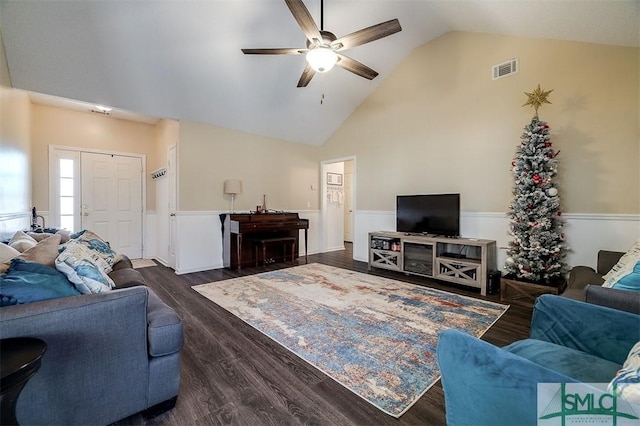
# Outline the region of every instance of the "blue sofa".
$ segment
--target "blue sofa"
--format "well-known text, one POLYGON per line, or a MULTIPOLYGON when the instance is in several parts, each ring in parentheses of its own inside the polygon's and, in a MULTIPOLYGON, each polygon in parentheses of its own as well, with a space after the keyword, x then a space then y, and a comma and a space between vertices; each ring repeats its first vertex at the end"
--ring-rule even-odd
POLYGON ((114 270, 113 276, 133 286, 100 293, 47 300, 26 304, 0 308, 0 338, 23 337, 35 337, 44 340, 47 346, 40 369, 29 381, 18 398, 16 409, 17 420, 22 424, 63 425, 102 425, 111 423, 145 410, 149 412, 166 409, 175 405, 180 383, 180 353, 183 343, 182 323, 176 312, 164 303, 150 288, 140 285, 141 278, 137 272, 127 267, 114 270))
POLYGON ((624 362, 630 350, 640 339, 640 315, 552 295, 542 295, 535 303, 529 338, 500 348, 452 328, 441 333, 437 350, 445 399, 447 424, 451 426, 462 425, 537 425, 537 383, 607 383, 611 381, 624 362))

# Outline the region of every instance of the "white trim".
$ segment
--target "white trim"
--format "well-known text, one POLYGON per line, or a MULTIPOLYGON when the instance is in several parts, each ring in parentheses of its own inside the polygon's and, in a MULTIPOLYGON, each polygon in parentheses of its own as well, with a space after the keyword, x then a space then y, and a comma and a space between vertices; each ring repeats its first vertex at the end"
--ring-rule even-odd
POLYGON ((357 211, 357 157, 354 155, 324 160, 320 164, 320 221, 319 226, 321 239, 320 237, 319 252, 329 251, 327 239, 327 224, 328 220, 327 213, 327 193, 326 170, 326 166, 330 164, 341 163, 348 161, 352 161, 352 208, 353 212, 352 241, 357 234, 358 221, 354 218, 357 211))
MULTIPOLYGON (((595 267, 598 250, 602 249, 618 251, 627 251, 640 236, 640 214, 591 214, 573 213, 563 215, 565 222, 564 231, 570 251, 567 257, 567 262, 570 267, 580 265, 595 267)), ((509 219, 506 212, 461 212, 461 229, 463 236, 473 238, 483 238, 496 240, 498 249, 497 255, 498 267, 502 268, 507 253, 503 248, 507 246, 512 237, 508 234, 509 224, 509 219)), ((364 262, 368 262, 368 233, 385 230, 395 231, 395 211, 356 211, 356 217, 359 233, 354 237, 353 255, 354 259, 364 262)))
MULTIPOLYGON (((56 193, 54 180, 51 175, 56 173, 51 170, 52 157, 56 151, 69 151, 78 153, 77 171, 81 171, 80 156, 82 152, 138 158, 140 159, 142 168, 141 173, 141 182, 142 186, 141 191, 142 200, 141 222, 141 250, 143 257, 145 253, 144 234, 146 227, 147 203, 146 194, 147 190, 146 177, 146 155, 142 154, 98 149, 50 144, 48 145, 49 157, 49 212, 55 212, 56 205, 54 200, 56 193)), ((77 217, 79 218, 81 213, 80 204, 82 193, 78 192, 78 203, 77 208, 78 213, 77 217)), ((80 173, 78 173, 78 179, 74 183, 79 191, 80 187, 80 173)))
POLYGON ((0 213, 0 221, 5 221, 19 219, 32 216, 30 212, 15 212, 13 213, 0 213))
POLYGON ((618 221, 640 221, 640 214, 600 214, 578 213, 567 213, 562 215, 564 218, 572 220, 586 220, 590 221, 595 220, 604 220, 609 221, 613 220, 618 221))

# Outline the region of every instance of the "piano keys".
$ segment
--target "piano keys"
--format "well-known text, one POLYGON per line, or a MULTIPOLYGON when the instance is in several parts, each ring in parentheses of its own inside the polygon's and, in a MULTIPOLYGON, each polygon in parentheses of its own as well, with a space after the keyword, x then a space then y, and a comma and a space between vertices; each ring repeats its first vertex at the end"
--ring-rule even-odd
MULTIPOLYGON (((308 219, 300 219, 297 213, 283 212, 281 213, 241 214, 221 214, 223 242, 223 261, 224 267, 232 269, 239 269, 243 267, 254 266, 256 262, 254 246, 254 240, 279 237, 294 237, 296 241, 296 247, 299 247, 299 231, 304 229, 305 261, 307 260, 307 243, 309 223, 308 219)), ((283 257, 283 251, 274 249, 267 253, 267 258, 279 259, 283 257)), ((294 257, 298 257, 297 249, 294 257)))

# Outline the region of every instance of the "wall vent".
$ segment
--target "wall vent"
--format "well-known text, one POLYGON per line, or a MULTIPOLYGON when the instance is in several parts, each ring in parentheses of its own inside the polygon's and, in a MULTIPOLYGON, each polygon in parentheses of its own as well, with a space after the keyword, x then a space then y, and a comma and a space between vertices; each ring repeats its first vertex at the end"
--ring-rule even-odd
POLYGON ((499 79, 518 72, 519 68, 518 59, 514 58, 506 62, 493 66, 492 71, 492 76, 493 80, 499 79))
POLYGON ((94 109, 90 109, 90 112, 93 113, 102 115, 106 116, 110 116, 110 113, 107 111, 94 109))

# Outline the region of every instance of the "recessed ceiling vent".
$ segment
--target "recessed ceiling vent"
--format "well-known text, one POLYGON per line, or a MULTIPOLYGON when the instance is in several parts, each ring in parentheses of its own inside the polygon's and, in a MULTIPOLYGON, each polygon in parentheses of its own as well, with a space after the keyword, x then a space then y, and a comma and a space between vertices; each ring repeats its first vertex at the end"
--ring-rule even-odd
POLYGON ((492 70, 492 74, 493 80, 499 79, 515 73, 519 70, 518 58, 514 58, 506 62, 493 66, 492 70))
POLYGON ((103 115, 106 116, 110 116, 110 112, 102 110, 92 109, 90 109, 90 112, 97 114, 103 115))

